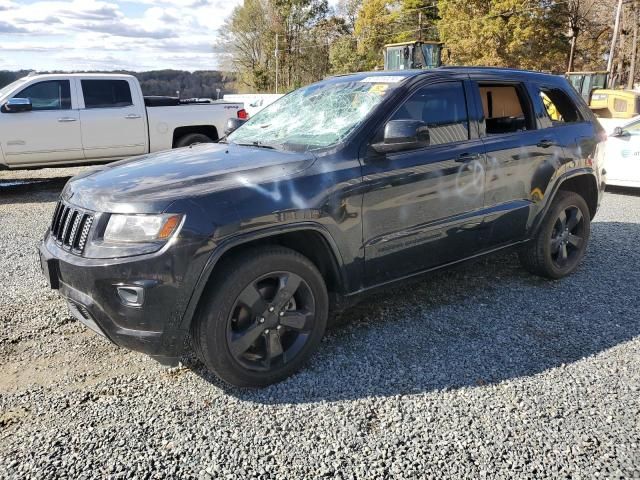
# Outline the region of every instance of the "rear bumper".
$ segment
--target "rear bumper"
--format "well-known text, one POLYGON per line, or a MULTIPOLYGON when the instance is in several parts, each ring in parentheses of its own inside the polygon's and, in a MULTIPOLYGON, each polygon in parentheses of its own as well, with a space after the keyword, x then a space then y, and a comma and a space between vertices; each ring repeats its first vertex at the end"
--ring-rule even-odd
POLYGON ((169 250, 127 259, 105 260, 88 259, 74 255, 62 249, 47 235, 39 247, 40 260, 51 287, 58 290, 67 301, 74 317, 91 329, 119 346, 157 357, 178 357, 182 352, 188 332, 180 329, 182 321, 197 275, 198 261, 190 261, 191 247, 183 245, 173 245, 169 250), (140 305, 127 304, 118 293, 118 287, 133 286, 144 291, 144 302, 140 305))

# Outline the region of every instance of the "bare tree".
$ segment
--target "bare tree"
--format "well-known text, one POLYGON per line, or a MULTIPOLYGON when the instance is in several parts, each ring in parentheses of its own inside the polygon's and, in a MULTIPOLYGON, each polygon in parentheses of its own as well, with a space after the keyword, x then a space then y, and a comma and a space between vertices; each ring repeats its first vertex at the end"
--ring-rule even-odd
POLYGON ((629 73, 627 85, 627 89, 633 89, 635 80, 636 63, 637 57, 638 29, 639 17, 638 12, 640 4, 639 0, 634 0, 633 4, 633 8, 632 12, 631 19, 633 26, 633 39, 631 47, 631 59, 629 69, 629 73))
POLYGON ((570 39, 570 51, 567 66, 567 71, 572 71, 574 67, 577 39, 581 32, 591 26, 594 10, 600 0, 568 0, 566 3, 566 22, 568 23, 570 39))

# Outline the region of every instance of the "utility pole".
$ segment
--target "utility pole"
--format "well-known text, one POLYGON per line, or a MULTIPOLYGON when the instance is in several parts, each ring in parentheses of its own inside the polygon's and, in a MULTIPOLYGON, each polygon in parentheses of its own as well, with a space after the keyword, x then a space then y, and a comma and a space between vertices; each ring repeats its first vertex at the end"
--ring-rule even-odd
POLYGON ((610 50, 608 59, 607 70, 609 73, 608 83, 607 88, 614 88, 613 69, 613 64, 615 51, 615 47, 618 35, 620 24, 620 19, 622 11, 623 4, 623 0, 619 0, 618 3, 615 20, 613 36, 610 50))
POLYGON ((275 40, 275 89, 275 93, 278 94, 278 76, 279 64, 278 59, 279 55, 278 44, 278 33, 276 33, 275 40))
POLYGON ((422 41, 422 11, 418 12, 418 40, 421 41, 422 41))
POLYGON ((627 87, 630 90, 634 88, 635 73, 637 56, 638 28, 638 23, 640 19, 638 13, 639 4, 638 0, 634 0, 632 17, 633 25, 633 37, 631 59, 628 78, 627 87))

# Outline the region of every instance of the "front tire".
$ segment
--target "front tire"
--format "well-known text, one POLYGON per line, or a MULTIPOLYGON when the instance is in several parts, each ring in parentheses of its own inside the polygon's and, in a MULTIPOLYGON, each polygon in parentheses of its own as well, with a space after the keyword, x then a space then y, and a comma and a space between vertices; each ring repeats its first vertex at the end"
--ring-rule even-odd
POLYGON ((328 314, 328 296, 323 278, 313 263, 299 253, 283 247, 270 247, 240 253, 223 266, 207 290, 194 325, 193 338, 197 354, 210 371, 231 385, 242 387, 262 387, 282 380, 297 371, 317 348, 325 331, 328 314))
POLYGON ((590 212, 586 203, 582 196, 574 192, 560 190, 557 195, 534 239, 522 248, 519 252, 519 257, 522 264, 530 273, 553 279, 559 279, 573 273, 579 265, 585 254, 590 234, 590 212))

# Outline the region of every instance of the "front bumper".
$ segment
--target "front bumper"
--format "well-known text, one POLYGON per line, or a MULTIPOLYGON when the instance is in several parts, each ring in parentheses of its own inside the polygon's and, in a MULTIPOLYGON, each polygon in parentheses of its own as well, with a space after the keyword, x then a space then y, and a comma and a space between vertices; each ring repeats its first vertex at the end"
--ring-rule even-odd
POLYGON ((170 248, 152 254, 120 259, 88 259, 65 251, 47 234, 39 247, 41 265, 51 287, 58 290, 69 303, 71 313, 85 325, 120 346, 156 357, 177 357, 182 353, 187 332, 180 328, 196 279, 202 270, 197 259, 193 259, 194 246, 184 242, 178 242, 170 248), (122 284, 144 289, 144 301, 142 305, 127 305, 117 293, 122 284))

